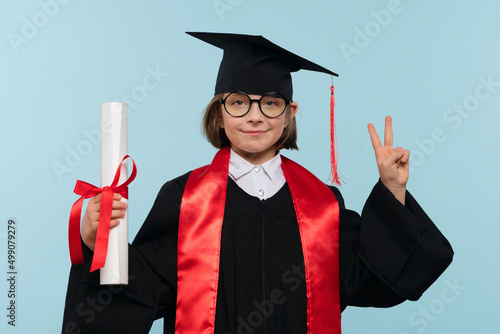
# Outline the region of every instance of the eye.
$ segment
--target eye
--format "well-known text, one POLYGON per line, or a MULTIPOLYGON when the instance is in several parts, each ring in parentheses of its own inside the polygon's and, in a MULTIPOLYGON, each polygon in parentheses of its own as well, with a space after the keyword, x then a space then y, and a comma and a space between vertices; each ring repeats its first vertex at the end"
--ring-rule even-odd
POLYGON ((238 106, 243 106, 247 103, 242 99, 235 99, 235 100, 230 101, 231 105, 238 106))
POLYGON ((265 100, 264 103, 265 105, 270 106, 274 106, 278 105, 277 101, 269 99, 270 100, 265 100))
POLYGON ((249 103, 248 98, 246 95, 238 93, 232 93, 226 97, 226 106, 228 106, 236 108, 240 108, 247 107, 249 103))
POLYGON ((262 99, 261 104, 263 107, 274 108, 282 108, 284 105, 284 101, 282 98, 273 96, 267 96, 267 95, 262 99))

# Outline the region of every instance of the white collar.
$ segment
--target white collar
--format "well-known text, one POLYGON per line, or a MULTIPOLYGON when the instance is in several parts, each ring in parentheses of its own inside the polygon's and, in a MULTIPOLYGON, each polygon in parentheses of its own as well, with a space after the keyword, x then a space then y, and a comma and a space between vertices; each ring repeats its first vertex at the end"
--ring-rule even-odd
POLYGON ((274 157, 261 165, 254 165, 249 162, 240 156, 232 149, 230 150, 229 173, 234 180, 237 180, 244 175, 248 173, 256 167, 258 166, 261 167, 272 182, 272 183, 276 185, 283 173, 281 166, 281 156, 279 153, 274 157))

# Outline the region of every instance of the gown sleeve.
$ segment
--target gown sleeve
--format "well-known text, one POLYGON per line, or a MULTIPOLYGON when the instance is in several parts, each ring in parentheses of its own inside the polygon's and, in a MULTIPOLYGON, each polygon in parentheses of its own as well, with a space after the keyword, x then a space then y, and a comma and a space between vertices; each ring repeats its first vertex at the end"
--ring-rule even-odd
POLYGON ((160 191, 149 214, 129 249, 129 284, 125 286, 114 285, 106 286, 99 284, 99 271, 89 272, 93 253, 82 243, 85 262, 71 267, 65 306, 62 333, 72 334, 80 333, 105 334, 120 333, 148 333, 155 319, 164 318, 165 333, 173 332, 175 321, 176 283, 176 253, 179 212, 183 190, 188 174, 186 174, 165 184, 160 191))
POLYGON ((342 311, 347 305, 358 306, 390 307, 406 300, 417 300, 428 287, 436 280, 452 261, 453 251, 450 244, 408 191, 406 195, 405 205, 399 202, 380 180, 374 187, 364 206, 361 217, 355 212, 345 208, 344 201, 338 189, 332 188, 339 202, 340 214, 340 289, 342 311))

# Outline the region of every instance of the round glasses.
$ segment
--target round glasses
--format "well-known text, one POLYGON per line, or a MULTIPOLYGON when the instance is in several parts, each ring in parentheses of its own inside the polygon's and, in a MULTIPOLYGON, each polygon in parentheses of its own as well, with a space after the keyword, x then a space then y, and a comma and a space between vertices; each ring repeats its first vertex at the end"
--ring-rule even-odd
POLYGON ((275 118, 282 115, 290 101, 286 101, 284 97, 279 94, 274 92, 266 93, 259 99, 251 99, 245 92, 232 92, 222 100, 219 100, 219 103, 223 104, 225 109, 228 114, 234 117, 241 117, 247 114, 251 107, 252 102, 258 103, 261 112, 266 116, 270 118, 275 118))

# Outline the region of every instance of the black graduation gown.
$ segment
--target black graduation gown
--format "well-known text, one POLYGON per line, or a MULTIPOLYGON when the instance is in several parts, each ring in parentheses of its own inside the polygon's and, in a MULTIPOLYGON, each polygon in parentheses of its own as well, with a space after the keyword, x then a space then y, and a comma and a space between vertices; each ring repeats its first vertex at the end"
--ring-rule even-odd
MULTIPOLYGON (((247 194, 229 179, 221 242, 220 268, 216 315, 216 333, 273 333, 306 334, 306 301, 303 258, 298 227, 290 193, 287 183, 275 196, 263 201, 247 194)), ((330 187, 339 201, 340 215, 340 293, 342 311, 347 305, 386 307, 398 304, 405 300, 416 300, 439 276, 451 262, 453 255, 451 246, 410 194, 406 193, 406 205, 402 205, 379 180, 366 202, 361 218, 356 212, 345 209, 343 198, 337 188, 330 187)), ((148 333, 154 319, 164 318, 164 333, 174 333, 176 292, 176 253, 179 213, 183 190, 189 173, 164 184, 148 216, 131 246, 129 253, 129 286, 99 286, 99 273, 89 273, 92 253, 83 243, 85 263, 72 266, 68 285, 62 333, 148 333)), ((325 249, 323 254, 328 255, 329 250, 325 249)))

